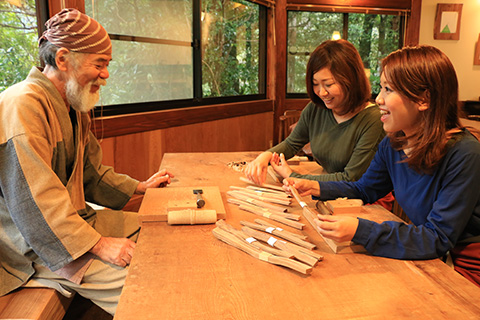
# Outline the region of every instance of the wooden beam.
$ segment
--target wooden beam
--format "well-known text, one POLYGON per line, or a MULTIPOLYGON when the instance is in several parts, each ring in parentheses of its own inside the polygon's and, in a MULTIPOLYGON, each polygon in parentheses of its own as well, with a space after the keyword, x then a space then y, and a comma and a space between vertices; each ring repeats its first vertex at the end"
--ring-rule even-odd
POLYGON ((82 12, 85 13, 85 4, 84 0, 64 0, 64 7, 61 0, 48 0, 49 8, 49 16, 51 17, 62 10, 63 8, 73 8, 77 9, 82 12))
POLYGON ((260 113, 271 112, 273 109, 273 100, 258 100, 256 101, 251 101, 186 108, 157 111, 115 116, 111 116, 96 118, 92 121, 92 132, 102 132, 104 138, 168 128, 198 123, 260 113))
POLYGON ((406 28, 405 41, 404 46, 414 46, 419 44, 420 21, 421 15, 421 10, 422 0, 411 0, 411 10, 408 19, 406 28))
POLYGON ((278 139, 279 122, 278 120, 285 110, 286 88, 287 48, 287 21, 286 0, 277 0, 275 8, 275 27, 274 31, 275 41, 275 84, 274 82, 275 90, 274 119, 274 127, 273 144, 275 145, 280 142, 278 139))

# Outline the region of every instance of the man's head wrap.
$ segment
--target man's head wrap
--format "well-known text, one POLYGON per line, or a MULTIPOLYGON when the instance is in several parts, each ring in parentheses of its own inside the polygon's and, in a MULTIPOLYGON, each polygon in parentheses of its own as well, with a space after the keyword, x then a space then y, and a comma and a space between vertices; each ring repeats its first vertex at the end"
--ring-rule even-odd
POLYGON ((98 22, 86 15, 75 9, 64 9, 51 18, 45 23, 46 29, 39 41, 40 45, 45 39, 57 46, 66 48, 74 52, 87 53, 104 54, 111 55, 112 51, 111 41, 107 32, 98 22))

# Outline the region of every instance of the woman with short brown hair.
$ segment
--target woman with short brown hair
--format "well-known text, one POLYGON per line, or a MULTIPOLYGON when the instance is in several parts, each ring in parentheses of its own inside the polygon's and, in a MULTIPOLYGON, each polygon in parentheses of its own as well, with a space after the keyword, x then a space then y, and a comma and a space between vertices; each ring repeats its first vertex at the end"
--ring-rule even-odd
POLYGON ((358 52, 352 44, 345 40, 329 40, 324 42, 312 52, 307 67, 306 83, 309 96, 312 101, 304 108, 297 124, 292 132, 284 141, 272 148, 262 153, 253 161, 249 163, 244 172, 249 179, 259 184, 265 183, 267 168, 270 163, 277 173, 284 178, 295 177, 320 181, 355 181, 359 179, 368 167, 377 149, 378 144, 384 136, 378 107, 368 101, 371 95, 369 82, 364 70, 362 61, 358 52), (310 143, 313 157, 323 168, 325 174, 319 175, 302 175, 292 171, 285 161, 298 153, 308 143, 310 143))

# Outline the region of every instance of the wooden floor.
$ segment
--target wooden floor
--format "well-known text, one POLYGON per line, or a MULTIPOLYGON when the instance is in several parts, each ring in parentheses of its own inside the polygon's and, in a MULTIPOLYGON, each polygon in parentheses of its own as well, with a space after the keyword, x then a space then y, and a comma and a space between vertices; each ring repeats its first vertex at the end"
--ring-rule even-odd
POLYGON ((77 293, 74 298, 63 319, 64 320, 112 320, 114 316, 112 316, 99 307, 88 300, 82 297, 77 293))

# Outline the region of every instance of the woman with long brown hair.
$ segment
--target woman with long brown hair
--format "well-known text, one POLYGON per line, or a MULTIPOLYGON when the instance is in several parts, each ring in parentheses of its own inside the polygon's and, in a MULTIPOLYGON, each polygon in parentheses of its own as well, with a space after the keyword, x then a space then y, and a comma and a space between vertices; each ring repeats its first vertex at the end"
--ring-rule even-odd
POLYGON ((444 53, 430 45, 404 48, 390 54, 382 62, 381 91, 376 100, 382 113, 382 120, 387 136, 379 145, 379 149, 366 173, 356 182, 315 182, 302 179, 285 179, 285 185, 295 187, 303 195, 311 195, 323 201, 339 197, 360 198, 366 203, 371 203, 394 190, 396 199, 412 222, 408 225, 403 223, 388 221, 380 224, 369 220, 338 216, 319 216, 317 223, 325 237, 340 241, 351 240, 362 245, 374 255, 400 259, 433 259, 451 253, 456 270, 480 287, 480 143, 472 133, 477 133, 460 125, 458 102, 458 82, 453 65, 444 53))

